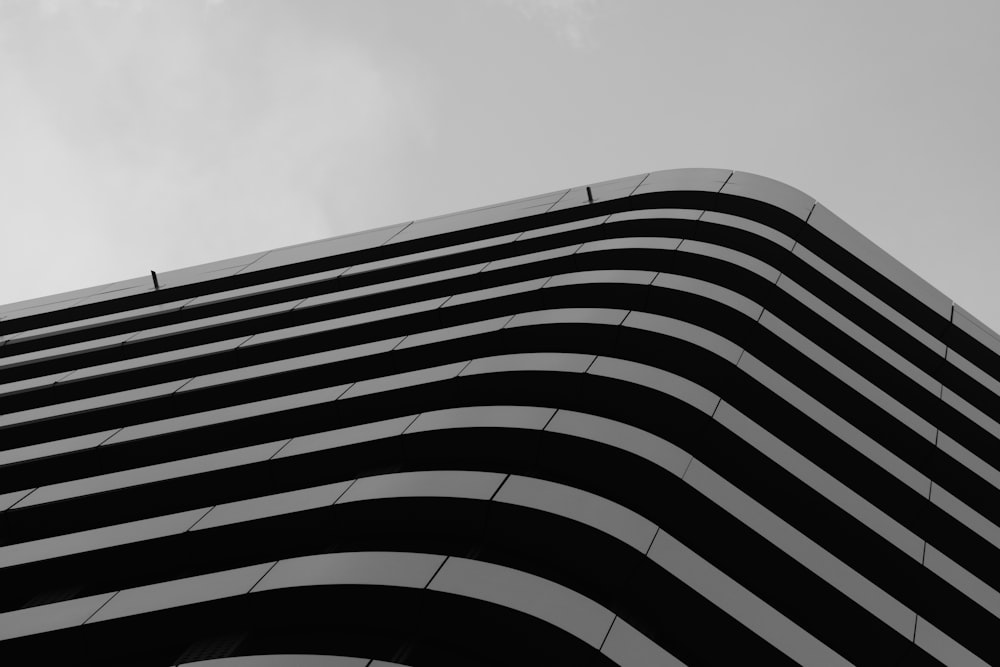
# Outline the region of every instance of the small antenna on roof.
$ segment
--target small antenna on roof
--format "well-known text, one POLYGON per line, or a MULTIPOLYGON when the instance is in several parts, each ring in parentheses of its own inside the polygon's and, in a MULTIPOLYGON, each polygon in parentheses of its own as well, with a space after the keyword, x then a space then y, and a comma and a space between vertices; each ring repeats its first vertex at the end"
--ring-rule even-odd
POLYGON ((586 190, 589 204, 590 203, 594 203, 593 195, 592 194, 591 187, 587 185, 586 190))
POLYGON ((155 290, 159 290, 159 285, 158 278, 156 272, 151 270, 151 275, 155 290))

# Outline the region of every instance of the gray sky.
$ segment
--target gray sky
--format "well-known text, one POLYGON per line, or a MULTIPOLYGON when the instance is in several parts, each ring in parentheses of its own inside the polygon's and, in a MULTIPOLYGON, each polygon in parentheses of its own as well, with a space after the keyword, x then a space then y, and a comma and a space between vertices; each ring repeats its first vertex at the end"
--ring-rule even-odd
POLYGON ((995 202, 1000 166, 1000 1, 672 1, 664 0, 357 0, 0 0, 0 304, 53 293, 482 205, 651 170, 698 166, 733 168, 774 177, 807 192, 989 325, 999 330, 1000 220, 995 202))

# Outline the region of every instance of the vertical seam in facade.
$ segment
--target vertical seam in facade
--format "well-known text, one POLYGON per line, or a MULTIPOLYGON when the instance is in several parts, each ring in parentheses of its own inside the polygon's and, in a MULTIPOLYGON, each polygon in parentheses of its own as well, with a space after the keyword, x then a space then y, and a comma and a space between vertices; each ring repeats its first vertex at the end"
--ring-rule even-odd
POLYGON ((681 481, 685 481, 685 477, 691 466, 695 458, 693 455, 689 453, 689 460, 685 466, 684 470, 680 477, 681 481))
MULTIPOLYGON (((543 426, 539 431, 545 431, 555 416, 560 410, 558 407, 553 412, 548 418, 543 426)), ((590 362, 593 363, 593 360, 590 362)))
POLYGON ((258 579, 247 591, 244 595, 248 595, 253 592, 253 591, 275 566, 284 559, 278 559, 271 564, 267 569, 258 579))
POLYGON ((814 201, 811 206, 809 211, 803 221, 804 224, 808 224, 815 209, 818 204, 818 201, 814 201))
POLYGON ((280 452, 292 442, 296 438, 289 438, 269 457, 268 457, 267 461, 270 461, 277 457, 280 452))
POLYGON ((234 275, 238 275, 242 273, 247 270, 256 263, 273 252, 273 250, 270 250, 263 253, 258 257, 252 261, 248 264, 240 268, 234 275))
POLYGON ((496 496, 510 477, 511 475, 510 473, 506 473, 503 479, 491 495, 489 501, 493 502, 496 496))
POLYGON ((400 433, 399 435, 405 435, 409 429, 417 419, 426 413, 422 412, 416 414, 407 425, 400 433))
POLYGON ((554 202, 546 209, 546 213, 550 211, 562 201, 574 188, 567 188, 558 199, 554 202))
POLYGON ((445 564, 452 556, 445 556, 428 581, 423 587, 424 590, 427 590, 431 584, 438 575, 445 564))
POLYGON ((598 651, 603 653, 603 648, 609 636, 614 624, 619 617, 617 614, 615 614, 598 648, 598 651))
POLYGON ((112 601, 121 591, 117 590, 103 603, 80 624, 80 627, 84 625, 88 622, 100 611, 112 601))
POLYGON ((214 505, 210 507, 197 519, 187 528, 182 532, 186 533, 192 531, 198 523, 206 517, 211 511, 215 509, 219 505, 214 505))
POLYGON ((113 433, 109 434, 106 438, 102 439, 94 448, 96 448, 101 446, 120 432, 125 427, 120 427, 115 429, 113 433))
POLYGON ((36 491, 43 487, 39 486, 32 489, 26 495, 22 497, 15 503, 5 510, 3 511, 6 512, 16 508, 36 491))
POLYGON ((414 221, 408 221, 403 227, 393 234, 387 239, 378 246, 379 247, 387 245, 397 236, 401 234, 414 224, 414 221))
POLYGON ((654 543, 656 538, 661 531, 661 529, 658 525, 654 524, 655 530, 649 544, 644 551, 644 555, 649 558, 649 553, 654 543))
POLYGON ((729 174, 726 178, 722 185, 716 192, 721 193, 731 179, 735 175, 735 170, 730 170, 729 174))
POLYGON ((646 173, 636 186, 632 188, 628 196, 632 196, 643 184, 647 180, 651 173, 646 173))
POLYGON ((331 504, 325 507, 331 507, 337 504, 341 498, 345 496, 354 485, 359 481, 360 477, 358 477, 350 481, 346 488, 333 500, 331 504))
POLYGON ((178 387, 173 391, 172 391, 170 395, 173 395, 182 390, 186 386, 199 376, 193 376, 185 380, 183 384, 178 387))

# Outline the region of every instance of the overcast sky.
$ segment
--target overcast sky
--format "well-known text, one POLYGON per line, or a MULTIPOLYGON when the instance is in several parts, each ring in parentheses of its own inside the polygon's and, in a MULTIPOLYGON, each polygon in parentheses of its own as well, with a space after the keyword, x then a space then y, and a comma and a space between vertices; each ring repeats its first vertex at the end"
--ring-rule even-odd
POLYGON ((698 166, 730 168, 768 175, 809 193, 993 328, 1000 329, 1000 222, 996 202, 1000 171, 1000 1, 861 1, 475 0, 0 0, 0 304, 482 205, 652 170, 698 166))

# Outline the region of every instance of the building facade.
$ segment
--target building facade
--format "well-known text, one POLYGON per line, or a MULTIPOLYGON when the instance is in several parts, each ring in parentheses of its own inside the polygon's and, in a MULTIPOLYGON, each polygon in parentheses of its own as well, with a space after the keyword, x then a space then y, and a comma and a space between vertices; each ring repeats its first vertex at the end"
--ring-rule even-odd
POLYGON ((694 169, 651 173, 168 273, 0 307, 0 663, 31 664, 378 667, 388 665, 1000 665, 1000 337, 803 193, 761 176, 724 170, 694 169))

